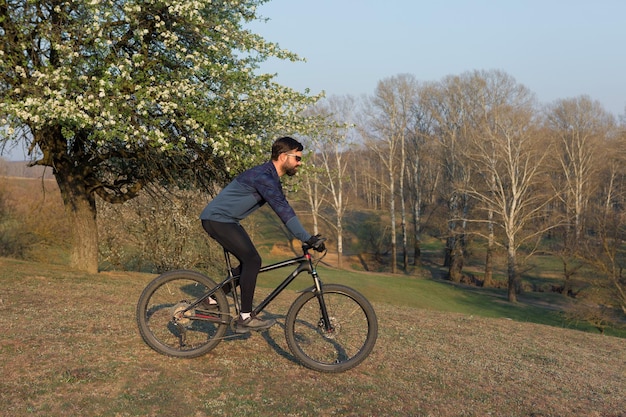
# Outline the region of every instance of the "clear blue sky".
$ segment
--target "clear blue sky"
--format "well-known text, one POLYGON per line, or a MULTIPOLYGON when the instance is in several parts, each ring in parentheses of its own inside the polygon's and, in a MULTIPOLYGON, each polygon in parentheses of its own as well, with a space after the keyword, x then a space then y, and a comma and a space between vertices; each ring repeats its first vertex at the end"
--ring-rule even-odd
POLYGON ((503 70, 534 92, 541 103, 587 94, 617 116, 624 114, 626 103, 626 0, 361 0, 272 0, 259 8, 260 15, 272 19, 267 23, 258 23, 251 26, 254 31, 307 59, 306 63, 270 61, 261 68, 266 72, 278 72, 278 82, 301 91, 308 87, 315 93, 323 90, 329 95, 372 95, 379 80, 402 73, 414 74, 419 81, 438 81, 445 76, 473 70, 503 70))
MULTIPOLYGON (((262 67, 265 72, 278 73, 277 81, 300 91, 309 87, 314 94, 324 90, 329 95, 372 95, 379 80, 402 73, 411 73, 420 81, 437 81, 446 76, 473 70, 503 70, 534 92, 541 104, 585 94, 602 103, 605 109, 617 116, 624 115, 626 104, 626 0, 299 0, 272 0, 259 8, 260 15, 272 19, 266 23, 254 23, 252 30, 307 59, 307 63, 295 63, 271 60, 262 67)), ((23 150, 16 150, 6 157, 13 159, 24 159, 23 150)))

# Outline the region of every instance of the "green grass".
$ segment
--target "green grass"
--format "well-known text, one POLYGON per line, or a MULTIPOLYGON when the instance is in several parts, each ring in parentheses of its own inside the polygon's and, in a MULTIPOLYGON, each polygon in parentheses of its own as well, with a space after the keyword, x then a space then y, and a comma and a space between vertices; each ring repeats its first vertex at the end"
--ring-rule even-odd
MULTIPOLYGON (((517 303, 507 302, 506 289, 496 289, 457 285, 445 280, 423 278, 445 274, 444 270, 433 265, 444 250, 444 241, 431 237, 424 237, 422 244, 423 260, 432 265, 424 268, 415 267, 410 275, 369 272, 354 270, 339 270, 321 265, 318 269, 323 282, 344 284, 356 288, 373 301, 398 306, 436 311, 457 313, 492 318, 501 318, 592 332, 599 332, 596 328, 586 322, 570 322, 566 318, 562 311, 572 306, 577 300, 552 292, 535 292, 527 291, 519 295, 517 303)), ((549 288, 553 285, 560 285, 563 265, 557 257, 543 255, 537 255, 529 259, 528 267, 520 277, 524 282, 535 288, 549 288)), ((261 208, 254 224, 257 235, 253 237, 263 257, 264 265, 285 259, 270 253, 272 246, 267 242, 286 242, 285 235, 281 235, 281 226, 275 215, 269 210, 261 208)), ((466 270, 481 278, 484 254, 478 244, 474 254, 466 259, 466 270)), ((259 275, 259 286, 274 287, 292 270, 288 268, 259 275)), ((497 281, 506 282, 504 259, 497 258, 493 278, 497 281)), ((310 286, 312 282, 308 276, 301 275, 289 288, 298 290, 310 286)), ((604 329, 606 334, 626 338, 626 329, 622 328, 608 327, 604 329)), ((572 278, 577 281, 589 272, 583 268, 572 278)))
MULTIPOLYGON (((518 303, 511 303, 506 300, 506 290, 488 289, 457 285, 444 281, 398 275, 342 271, 330 268, 318 267, 318 272, 323 282, 343 284, 357 289, 373 302, 378 302, 397 306, 494 318, 504 318, 522 322, 528 322, 553 326, 573 328, 580 330, 598 332, 594 328, 583 323, 568 323, 558 307, 571 302, 568 298, 556 293, 534 293, 521 295, 518 303)), ((276 287, 293 269, 287 268, 259 275, 258 285, 265 288, 276 287)), ((298 291, 313 284, 308 274, 301 274, 289 288, 298 291)), ((607 328, 605 333, 619 337, 626 337, 626 330, 607 328)), ((275 256, 266 261, 270 263, 276 261, 275 256)))

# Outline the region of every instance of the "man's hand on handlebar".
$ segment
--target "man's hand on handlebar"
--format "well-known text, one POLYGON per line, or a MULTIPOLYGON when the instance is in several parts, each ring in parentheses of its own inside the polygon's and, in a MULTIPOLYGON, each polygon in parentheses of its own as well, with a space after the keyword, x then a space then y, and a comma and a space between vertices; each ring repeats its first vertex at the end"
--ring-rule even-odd
POLYGON ((322 235, 318 234, 314 236, 313 236, 308 240, 305 243, 313 249, 318 252, 322 252, 326 250, 324 242, 327 239, 320 236, 322 235))

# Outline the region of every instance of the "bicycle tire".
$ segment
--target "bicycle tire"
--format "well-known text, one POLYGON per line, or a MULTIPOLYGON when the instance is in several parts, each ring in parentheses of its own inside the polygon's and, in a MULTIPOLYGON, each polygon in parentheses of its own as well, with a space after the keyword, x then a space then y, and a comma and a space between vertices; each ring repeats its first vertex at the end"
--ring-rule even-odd
POLYGON ((364 296, 352 288, 336 284, 323 285, 323 297, 333 329, 331 332, 326 332, 317 293, 314 286, 298 296, 288 311, 285 322, 285 334, 288 346, 295 357, 305 366, 316 371, 331 373, 342 372, 355 367, 365 360, 373 349, 377 339, 378 329, 377 317, 372 306, 364 296))
POLYGON ((136 319, 140 334, 146 344, 159 353, 169 356, 181 358, 194 358, 205 354, 216 346, 220 342, 228 328, 228 324, 223 322, 230 322, 229 304, 222 290, 217 291, 213 296, 217 303, 217 308, 210 309, 206 312, 199 309, 193 309, 183 314, 184 309, 196 301, 202 295, 217 285, 213 280, 198 272, 187 270, 174 270, 162 274, 149 283, 143 291, 138 300, 136 312, 136 319), (218 322, 223 317, 222 323, 218 322))

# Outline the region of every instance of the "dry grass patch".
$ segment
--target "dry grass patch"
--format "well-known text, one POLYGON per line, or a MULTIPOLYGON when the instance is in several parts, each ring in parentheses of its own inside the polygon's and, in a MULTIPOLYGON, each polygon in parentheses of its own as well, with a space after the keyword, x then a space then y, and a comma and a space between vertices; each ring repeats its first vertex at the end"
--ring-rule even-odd
POLYGON ((379 416, 626 416, 626 346, 623 339, 539 325, 375 304, 380 324, 380 336, 373 354, 359 367, 343 374, 329 375, 310 371, 297 363, 287 349, 281 325, 294 294, 284 293, 269 308, 269 313, 276 315, 280 322, 268 332, 230 338, 204 357, 192 360, 172 359, 153 352, 140 340, 134 320, 135 302, 152 275, 125 273, 103 273, 92 276, 66 270, 62 267, 0 259, 0 325, 3 329, 0 350, 3 377, 0 383, 0 408, 6 416, 240 416, 261 415, 284 416, 379 416))

